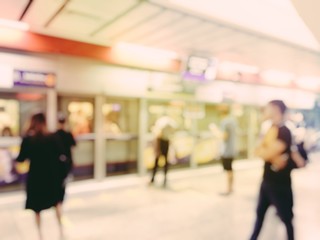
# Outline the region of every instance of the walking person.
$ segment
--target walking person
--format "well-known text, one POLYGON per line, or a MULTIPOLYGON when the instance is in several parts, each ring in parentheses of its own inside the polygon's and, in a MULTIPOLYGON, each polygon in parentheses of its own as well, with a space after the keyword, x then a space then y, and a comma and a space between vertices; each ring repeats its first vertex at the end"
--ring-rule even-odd
POLYGON ((225 193, 222 194, 224 195, 228 195, 232 193, 233 191, 234 176, 233 169, 232 165, 233 161, 237 154, 237 148, 236 144, 237 138, 237 122, 235 118, 232 114, 231 111, 231 107, 227 106, 222 109, 222 115, 223 119, 221 123, 221 127, 223 142, 223 150, 221 158, 224 171, 226 172, 227 180, 227 189, 225 193))
POLYGON ((164 168, 164 178, 163 187, 167 187, 167 175, 169 167, 168 155, 169 151, 170 143, 170 139, 172 136, 173 132, 175 128, 175 124, 173 120, 170 118, 166 116, 164 116, 157 120, 157 121, 154 127, 156 132, 156 136, 154 145, 155 151, 155 160, 151 179, 150 184, 153 184, 155 179, 156 174, 158 169, 159 161, 159 160, 162 155, 165 161, 164 168))
POLYGON ((60 170, 60 174, 61 180, 60 180, 62 183, 59 196, 59 207, 62 207, 62 205, 65 195, 65 191, 67 178, 71 171, 73 167, 72 149, 75 145, 76 147, 76 142, 71 132, 66 129, 66 118, 64 114, 62 113, 58 113, 58 127, 56 132, 55 133, 56 138, 59 143, 62 153, 63 153, 61 161, 59 162, 60 170))
POLYGON ((273 100, 266 105, 264 116, 272 121, 272 125, 267 132, 265 136, 256 150, 256 155, 265 161, 263 179, 261 184, 256 213, 257 215, 253 233, 250 240, 257 240, 262 228, 264 219, 266 212, 270 205, 273 205, 276 209, 278 215, 284 224, 287 232, 288 240, 294 240, 293 213, 293 197, 291 183, 291 172, 294 165, 291 156, 291 150, 292 139, 290 131, 285 125, 285 115, 287 108, 283 101, 279 100, 273 100))
POLYGON ((54 136, 48 132, 46 125, 46 119, 44 113, 39 113, 32 116, 30 124, 25 136, 23 138, 21 145, 20 152, 16 160, 19 162, 30 160, 30 165, 26 185, 26 192, 27 196, 26 201, 26 209, 32 209, 35 213, 35 218, 40 240, 42 240, 41 221, 40 213, 43 210, 55 207, 56 211, 56 215, 59 225, 61 235, 63 235, 61 217, 62 215, 59 196, 60 194, 62 181, 61 183, 59 168, 60 155, 61 151, 59 147, 59 144, 54 136))

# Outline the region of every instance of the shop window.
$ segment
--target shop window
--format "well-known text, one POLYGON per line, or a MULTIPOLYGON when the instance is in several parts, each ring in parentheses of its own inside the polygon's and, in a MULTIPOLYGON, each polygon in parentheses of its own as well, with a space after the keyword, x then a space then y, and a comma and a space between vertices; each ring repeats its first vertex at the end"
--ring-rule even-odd
POLYGON ((73 101, 68 104, 68 112, 69 116, 68 116, 71 132, 75 135, 73 136, 78 136, 84 134, 92 133, 93 131, 92 122, 93 124, 93 104, 89 102, 85 102, 73 101))
POLYGON ((73 171, 74 179, 77 180, 93 178, 94 152, 94 141, 95 137, 93 131, 94 112, 94 108, 93 99, 66 97, 59 97, 59 111, 60 111, 67 115, 68 123, 68 127, 70 131, 74 136, 76 140, 77 144, 73 151, 74 168, 73 171))
POLYGON ((102 109, 104 119, 103 126, 106 142, 105 150, 107 175, 123 174, 137 172, 138 144, 138 101, 134 99, 108 98, 102 109))

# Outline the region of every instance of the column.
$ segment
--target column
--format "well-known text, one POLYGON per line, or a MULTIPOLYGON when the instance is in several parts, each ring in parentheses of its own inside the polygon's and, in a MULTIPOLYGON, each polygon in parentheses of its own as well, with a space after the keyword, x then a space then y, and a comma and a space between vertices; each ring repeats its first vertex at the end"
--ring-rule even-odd
POLYGON ((102 132, 103 126, 103 117, 102 108, 105 100, 104 96, 97 96, 95 97, 95 101, 94 128, 94 141, 94 178, 98 180, 101 180, 105 178, 106 174, 105 153, 105 140, 103 130, 102 132))
POLYGON ((46 112, 47 120, 47 126, 48 130, 52 132, 56 130, 57 124, 57 94, 55 89, 49 89, 47 92, 47 108, 46 112))
POLYGON ((198 139, 198 130, 197 119, 193 118, 192 119, 192 127, 191 132, 194 139, 194 143, 192 153, 190 159, 190 167, 192 168, 196 168, 198 167, 198 163, 197 163, 195 158, 194 156, 195 146, 197 145, 198 139))
POLYGON ((139 129, 138 148, 138 174, 141 176, 146 174, 147 170, 144 161, 144 153, 145 147, 147 143, 147 136, 148 128, 147 130, 148 119, 147 100, 145 99, 140 99, 139 106, 139 129))

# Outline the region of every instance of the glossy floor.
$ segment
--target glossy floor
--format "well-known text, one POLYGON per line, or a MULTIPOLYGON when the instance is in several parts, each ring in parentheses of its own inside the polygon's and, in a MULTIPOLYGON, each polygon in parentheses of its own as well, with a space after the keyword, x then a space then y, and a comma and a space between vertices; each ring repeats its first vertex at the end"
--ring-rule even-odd
MULTIPOLYGON (((225 179, 220 166, 209 167, 201 169, 170 172, 168 189, 161 188, 161 173, 155 186, 151 187, 147 185, 148 179, 131 176, 111 178, 99 183, 89 181, 85 182, 70 184, 68 197, 65 204, 64 228, 66 240, 184 240, 247 240, 253 225, 257 194, 261 176, 261 161, 240 161, 236 163, 235 192, 227 197, 218 194, 224 191, 225 179)), ((315 161, 305 169, 296 171, 293 175, 295 195, 295 215, 296 235, 298 240, 320 240, 320 162, 315 161)), ((32 212, 23 210, 23 193, 0 195, 0 240, 37 240, 34 221, 32 212)), ((284 228, 276 216, 275 211, 271 208, 267 216, 260 240, 285 240, 284 228)), ((53 209, 43 212, 43 225, 45 240, 56 240, 60 239, 53 209)))

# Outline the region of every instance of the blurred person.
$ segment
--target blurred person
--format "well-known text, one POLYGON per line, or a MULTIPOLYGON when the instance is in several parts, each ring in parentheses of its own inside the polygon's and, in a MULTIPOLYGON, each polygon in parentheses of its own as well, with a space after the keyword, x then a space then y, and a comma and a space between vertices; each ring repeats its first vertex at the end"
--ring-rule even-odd
POLYGON ((41 221, 40 215, 41 211, 55 206, 55 208, 61 236, 63 235, 61 218, 62 216, 62 211, 60 203, 61 188, 62 184, 59 170, 59 165, 61 150, 55 136, 49 133, 47 129, 45 115, 42 113, 37 113, 32 116, 29 127, 22 141, 19 155, 16 160, 19 162, 30 161, 30 163, 26 185, 26 192, 27 196, 26 201, 26 209, 34 210, 36 223, 40 239, 42 240, 41 221))
POLYGON ((221 127, 223 143, 223 149, 221 157, 223 168, 226 173, 227 177, 227 189, 225 193, 222 194, 224 195, 228 195, 232 193, 233 189, 234 176, 233 171, 232 163, 237 154, 236 137, 237 139, 237 122, 234 116, 232 115, 230 106, 225 106, 221 111, 222 116, 221 127))
MULTIPOLYGON (((16 176, 13 173, 13 158, 9 147, 0 147, 0 182, 3 181, 6 183, 10 183, 16 180, 16 176)), ((13 135, 11 128, 8 126, 4 126, 4 127, 1 132, 1 136, 4 137, 12 137, 13 135)))
POLYGON ((5 126, 2 131, 1 135, 4 137, 12 137, 13 135, 13 133, 10 127, 9 126, 5 126))
POLYGON ((62 153, 63 158, 60 162, 60 172, 61 180, 63 183, 61 187, 60 192, 59 205, 62 205, 64 198, 65 194, 66 180, 71 171, 73 167, 72 149, 75 145, 76 147, 76 142, 71 132, 66 129, 66 118, 64 114, 62 113, 58 113, 58 128, 55 134, 59 143, 62 153))
POLYGON ((16 176, 14 174, 13 170, 14 168, 13 163, 12 156, 10 152, 7 148, 0 148, 0 182, 9 183, 14 182, 12 181, 16 180, 16 176))
POLYGON ((175 128, 175 123, 172 119, 167 116, 163 116, 157 120, 153 129, 155 134, 155 143, 154 141, 155 157, 154 167, 153 169, 150 184, 154 183, 156 173, 157 173, 160 158, 162 155, 165 161, 164 168, 164 179, 163 186, 166 187, 167 185, 167 175, 169 167, 168 154, 169 152, 170 140, 172 136, 173 132, 175 128))
POLYGON ((91 127, 89 116, 81 109, 77 110, 79 111, 73 112, 72 112, 70 116, 70 120, 73 124, 72 132, 74 136, 90 133, 92 128, 91 127))
POLYGON ((290 130, 285 125, 285 115, 287 108, 283 101, 279 100, 274 100, 268 103, 264 111, 265 118, 272 120, 272 125, 267 132, 256 150, 256 155, 265 161, 263 177, 262 183, 261 183, 256 213, 257 215, 253 233, 250 240, 257 240, 260 233, 267 209, 272 205, 276 208, 279 217, 285 225, 288 238, 288 240, 294 240, 294 230, 292 222, 293 218, 293 197, 291 183, 291 172, 293 168, 293 161, 291 157, 291 152, 292 138, 290 130))

